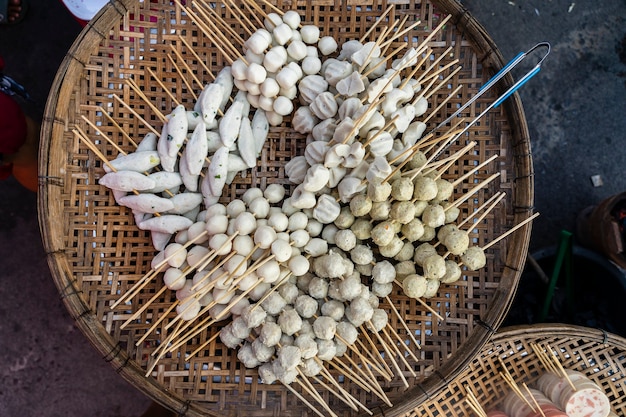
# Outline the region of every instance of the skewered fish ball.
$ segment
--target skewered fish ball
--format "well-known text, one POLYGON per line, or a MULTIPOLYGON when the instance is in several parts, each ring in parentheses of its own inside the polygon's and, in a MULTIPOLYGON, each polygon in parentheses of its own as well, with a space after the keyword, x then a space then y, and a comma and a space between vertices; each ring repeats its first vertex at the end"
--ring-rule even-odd
POLYGON ((416 269, 414 261, 402 261, 395 264, 394 268, 396 271, 396 278, 399 282, 403 282, 406 276, 416 273, 416 269))
POLYGON ((349 205, 352 215, 356 217, 362 217, 368 214, 372 207, 372 201, 367 195, 363 194, 358 194, 352 198, 349 205))
POLYGON ((482 268, 486 265, 486 257, 482 248, 477 246, 470 246, 461 256, 461 261, 466 265, 469 270, 475 271, 482 268))
POLYGON ((345 251, 349 251, 353 249, 356 245, 357 239, 354 233, 351 229, 343 229, 345 230, 340 230, 336 233, 335 238, 335 245, 339 248, 345 251))
POLYGON ((414 185, 410 178, 406 177, 400 177, 392 182, 391 187, 391 195, 395 200, 400 201, 408 201, 412 199, 414 190, 414 185))
POLYGON ((360 275, 358 272, 354 272, 350 275, 339 282, 339 289, 342 299, 349 301, 360 295, 361 291, 361 284, 360 275))
POLYGON ((183 288, 186 282, 186 278, 183 273, 183 271, 177 268, 169 268, 165 273, 163 277, 164 284, 171 290, 179 290, 183 288))
POLYGON ((317 356, 319 360, 325 361, 329 361, 333 359, 336 355, 336 346, 333 340, 316 339, 318 347, 318 352, 317 356))
POLYGON ((371 288, 372 294, 379 298, 383 298, 389 295, 393 290, 393 284, 391 283, 382 284, 377 282, 373 282, 371 286, 371 288))
POLYGON ((413 203, 409 201, 397 201, 392 204, 390 212, 390 218, 403 225, 411 222, 415 217, 415 207, 413 203))
POLYGON ((310 377, 314 377, 320 374, 323 368, 322 364, 314 358, 303 359, 301 366, 300 364, 300 369, 305 376, 310 377))
POLYGON ((442 206, 438 204, 431 204, 425 208, 422 214, 421 218, 424 225, 432 228, 436 228, 445 225, 445 214, 444 210, 442 206))
POLYGON ((279 343, 282 332, 281 327, 277 324, 272 322, 266 321, 262 326, 258 339, 265 345, 269 347, 275 346, 279 343))
POLYGON ((261 380, 263 384, 271 384, 275 382, 277 378, 273 371, 273 366, 271 362, 267 362, 263 364, 258 368, 258 373, 261 380))
POLYGON ((315 335, 318 339, 325 340, 332 340, 335 334, 337 322, 333 318, 325 316, 318 316, 313 323, 313 328, 315 335))
POLYGON ((366 327, 370 330, 377 333, 381 331, 385 327, 387 326, 388 322, 388 316, 386 311, 378 308, 373 310, 372 318, 366 323, 366 327))
POLYGON ((350 345, 354 344, 358 338, 358 331, 356 327, 351 323, 347 321, 339 321, 336 326, 336 334, 346 343, 350 345))
POLYGON ((444 276, 446 272, 445 260, 441 255, 435 254, 424 259, 422 264, 423 274, 425 278, 437 280, 444 276))
POLYGON ((371 319, 373 314, 373 309, 368 300, 361 297, 357 297, 351 301, 349 305, 345 309, 345 317, 356 327, 360 327, 364 323, 371 319))
POLYGON ((468 234, 464 230, 456 230, 452 231, 445 236, 443 242, 446 247, 452 254, 457 255, 461 255, 468 249, 470 241, 468 234))
POLYGON ((302 319, 295 309, 291 308, 285 308, 279 315, 277 323, 281 329, 284 334, 290 336, 296 333, 301 329, 302 325, 302 319))
POLYGON ((450 283, 458 281, 461 277, 462 273, 461 269, 458 264, 454 261, 450 260, 446 260, 446 272, 444 276, 439 280, 443 283, 450 283))
POLYGON ((314 298, 319 299, 323 299, 327 297, 329 284, 327 280, 319 277, 312 277, 309 283, 308 290, 309 295, 314 298))
POLYGON ((300 364, 301 360, 301 353, 300 349, 296 346, 280 346, 277 351, 277 357, 282 367, 286 369, 294 369, 300 364))
POLYGON ((423 297, 426 291, 427 287, 427 279, 420 275, 416 274, 411 274, 406 276, 402 282, 403 288, 404 293, 408 296, 414 298, 418 298, 423 297))
POLYGON ((424 226, 422 222, 419 218, 413 218, 409 223, 403 224, 401 228, 401 232, 404 238, 405 238, 410 242, 416 241, 421 238, 424 234, 424 226))
POLYGON ((404 243, 395 233, 390 243, 384 246, 379 246, 379 251, 380 255, 386 258, 393 258, 404 248, 404 243))
POLYGON ((370 215, 371 219, 376 220, 388 220, 391 209, 391 203, 388 201, 383 201, 381 202, 373 202, 372 207, 370 211, 370 215))
POLYGON ((457 207, 453 206, 448 202, 447 202, 443 204, 443 205, 445 212, 445 222, 448 223, 452 223, 456 221, 460 213, 460 209, 457 207))
POLYGON ((267 346, 262 343, 258 337, 251 344, 252 352, 260 363, 264 363, 271 360, 275 352, 275 348, 267 346))
POLYGON ((448 200, 452 197, 454 190, 454 185, 450 182, 444 179, 440 178, 435 181, 437 186, 438 191, 435 200, 440 201, 444 201, 448 200))
POLYGON ((437 291, 438 291, 440 285, 440 281, 437 279, 427 279, 426 290, 424 293, 423 297, 426 298, 431 298, 437 295, 437 291))
POLYGON ((386 201, 390 197, 392 190, 392 186, 387 182, 382 182, 382 179, 376 177, 373 181, 369 181, 367 188, 367 195, 371 200, 373 202, 382 202, 386 201))
POLYGON ((277 357, 272 363, 273 371, 277 378, 282 384, 289 385, 293 383, 297 378, 299 374, 296 368, 291 369, 287 369, 282 366, 277 357))
POLYGON ((374 226, 371 232, 371 238, 374 243, 379 246, 384 246, 392 242, 393 237, 396 236, 392 221, 386 220, 381 222, 374 226))
POLYGON ((436 181, 431 178, 424 176, 418 176, 414 182, 414 188, 413 199, 418 200, 425 201, 429 201, 437 197, 438 190, 436 181))
POLYGON ((371 263, 374 259, 372 249, 365 245, 360 244, 350 251, 350 256, 352 260, 355 264, 367 264, 371 263))
POLYGON ((350 229, 353 232, 357 239, 361 240, 365 240, 370 239, 373 226, 367 219, 356 219, 350 229))
POLYGON ((328 251, 328 244, 325 240, 318 238, 312 238, 304 247, 304 252, 313 257, 317 257, 327 253, 328 251))
POLYGON ((235 337, 232 331, 232 322, 227 325, 221 329, 219 334, 220 339, 224 345, 232 349, 237 349, 243 341, 242 339, 235 337))
POLYGON ((317 344, 312 334, 299 334, 294 341, 294 345, 300 349, 302 359, 306 360, 307 359, 315 357, 317 354, 317 344))
POLYGON ((437 255, 437 251, 435 247, 429 243, 422 243, 415 249, 414 260, 417 265, 422 266, 426 258, 433 255, 437 255))
POLYGON ((310 296, 304 294, 297 297, 294 304, 294 308, 302 318, 310 318, 314 316, 317 312, 318 308, 318 304, 316 300, 310 296))
POLYGON ((336 321, 339 321, 344 316, 345 308, 343 303, 336 300, 327 300, 321 307, 321 312, 323 316, 327 316, 332 318, 336 321))

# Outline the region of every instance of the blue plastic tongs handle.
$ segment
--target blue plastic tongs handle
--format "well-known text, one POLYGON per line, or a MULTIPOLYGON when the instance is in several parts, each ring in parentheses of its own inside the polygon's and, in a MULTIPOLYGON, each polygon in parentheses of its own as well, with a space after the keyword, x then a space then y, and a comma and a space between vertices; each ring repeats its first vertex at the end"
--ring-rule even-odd
MULTIPOLYGON (((487 91, 496 83, 532 53, 539 48, 546 47, 547 49, 546 53, 532 69, 512 86, 505 93, 489 106, 487 110, 491 109, 498 106, 531 78, 539 72, 541 65, 550 52, 550 44, 546 42, 542 42, 537 44, 525 52, 521 52, 517 55, 484 84, 478 91, 478 93, 466 102, 449 117, 438 125, 433 131, 445 125, 457 116, 487 91)), ((483 112, 481 116, 485 113, 483 112)))

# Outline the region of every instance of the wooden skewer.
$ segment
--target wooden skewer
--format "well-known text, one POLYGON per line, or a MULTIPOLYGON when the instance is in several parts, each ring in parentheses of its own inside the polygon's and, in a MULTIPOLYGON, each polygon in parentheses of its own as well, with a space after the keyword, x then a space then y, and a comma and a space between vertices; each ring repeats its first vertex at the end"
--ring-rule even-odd
POLYGON ((499 241, 503 239, 539 216, 539 213, 535 213, 530 217, 524 220, 509 230, 498 237, 492 241, 483 246, 483 250, 485 250, 499 242, 499 241))
MULTIPOLYGON (((343 363, 339 364, 336 362, 340 362, 335 356, 331 361, 327 362, 328 364, 342 373, 345 377, 349 379, 361 388, 367 392, 371 392, 374 390, 362 378, 351 369, 347 367, 343 363)), ((316 361, 320 365, 324 366, 322 362, 316 357, 314 357, 316 361)))
POLYGON ((480 417, 487 417, 487 413, 484 410, 476 397, 469 387, 465 387, 467 394, 467 398, 465 399, 468 404, 476 414, 480 417))
POLYGON ((124 329, 126 326, 134 321, 155 301, 167 290, 167 286, 162 286, 160 290, 156 292, 153 296, 123 323, 120 327, 120 329, 124 329))
MULTIPOLYGON (((398 32, 392 37, 386 41, 381 45, 382 48, 387 47, 394 41, 410 31, 422 23, 419 19, 413 23, 404 29, 398 32)), ((404 26, 405 23, 409 16, 410 15, 406 15, 401 25, 399 26, 404 26)))
POLYGON ((150 130, 159 137, 160 137, 161 133, 158 131, 140 115, 131 107, 127 103, 114 93, 112 95, 114 99, 118 101, 124 107, 128 110, 150 130))
POLYGON ((345 344, 347 348, 351 350, 363 363, 369 365, 373 368, 384 378, 388 381, 391 381, 391 376, 380 370, 380 368, 373 363, 358 350, 355 346, 350 344, 342 337, 337 334, 334 336, 340 341, 345 344))
MULTIPOLYGON (((392 365, 396 370, 397 374, 400 378, 406 388, 409 388, 409 385, 399 365, 395 359, 389 348, 382 338, 378 332, 373 332, 383 348, 386 354, 392 365)), ((375 327, 369 321, 370 326, 373 328, 375 327)))
MULTIPOLYGON (((200 57, 195 50, 187 41, 185 38, 179 35, 180 41, 184 44, 187 49, 194 57, 200 65, 204 68, 206 72, 212 80, 215 80, 215 76, 209 68, 205 63, 205 60, 200 57)), ((176 49, 177 56, 180 60, 184 61, 180 55, 176 49)), ((198 81, 197 82, 201 85, 203 84, 198 81)))
MULTIPOLYGON (((168 53, 167 57, 170 62, 178 74, 180 74, 180 78, 185 85, 190 94, 193 96, 194 101, 197 101, 198 97, 195 93, 191 84, 187 79, 187 78, 183 76, 183 73, 181 69, 177 64, 173 58, 168 53)), ((191 74, 192 78, 197 79, 193 73, 189 71, 187 72, 191 74)), ((170 43, 170 47, 172 47, 173 49, 173 47, 170 43)))
POLYGON ((405 343, 406 343, 400 336, 397 332, 395 328, 394 328, 389 324, 387 324, 387 326, 389 333, 395 337, 397 341, 401 344, 410 356, 417 362, 419 362, 419 359, 413 352, 405 343))
MULTIPOLYGON (((362 74, 361 77, 363 79, 367 78, 369 75, 381 66, 386 63, 386 60, 381 60, 375 64, 362 74)), ((393 51, 391 52, 390 56, 394 56, 396 54, 406 46, 406 44, 402 44, 404 45, 401 45, 393 51)), ((340 94, 339 93, 336 97, 336 98, 340 96, 340 94)))
POLYGON ((176 305, 175 303, 172 303, 160 316, 158 320, 156 320, 148 330, 144 332, 143 336, 135 343, 135 346, 140 346, 150 334, 154 332, 160 323, 175 309, 176 305))
MULTIPOLYGON (((431 80, 437 77, 443 72, 459 63, 459 59, 455 59, 436 70, 431 73, 427 73, 422 75, 421 81, 424 82, 431 80)), ((446 55, 442 55, 440 58, 444 56, 446 55)), ((456 68, 461 68, 460 66, 456 68)), ((447 49, 450 50, 451 48, 447 49)))
POLYGON ((452 207, 457 207, 457 208, 461 205, 474 194, 482 188, 483 188, 487 185, 492 181, 500 176, 500 172, 493 174, 475 186, 467 192, 460 198, 456 200, 453 204, 447 207, 446 210, 452 207))
POLYGON ((131 88, 144 102, 155 114, 161 121, 161 122, 166 123, 168 119, 165 116, 149 99, 135 82, 132 78, 125 79, 127 86, 128 84, 131 88))
MULTIPOLYGON (((145 376, 149 377, 153 370, 160 360, 165 354, 165 351, 160 352, 157 357, 154 361, 149 367, 145 376)), ((168 335, 168 336, 162 343, 152 354, 152 356, 156 356, 154 355, 165 346, 167 346, 175 332, 168 335)))
POLYGON ((153 72, 151 68, 146 68, 146 69, 151 76, 168 96, 169 96, 176 106, 180 105, 180 101, 176 99, 176 98, 172 92, 164 84, 159 77, 158 78, 154 72, 153 72))
POLYGON ((546 344, 548 350, 551 352, 550 356, 553 361, 561 374, 567 381, 571 388, 575 391, 577 391, 577 389, 570 378, 568 374, 558 359, 558 358, 549 344, 546 344))
POLYGON ((553 363, 547 358, 543 348, 536 344, 531 342, 530 345, 539 360, 543 366, 547 371, 558 375, 558 370, 555 368, 553 363))
MULTIPOLYGON (((371 415, 373 414, 369 409, 356 398, 342 387, 338 382, 329 372, 325 367, 321 367, 320 374, 334 386, 336 387, 339 392, 343 393, 345 398, 371 415)), ((319 377, 314 377, 313 380, 319 380, 319 377)))
POLYGON ((445 25, 451 17, 453 15, 447 15, 431 33, 420 43, 420 47, 418 49, 418 53, 422 53, 423 51, 424 50, 428 48, 428 44, 432 39, 445 25))
POLYGON ((361 336, 369 343, 369 348, 357 337, 357 343, 370 357, 375 363, 379 364, 379 367, 382 367, 389 377, 393 377, 393 372, 386 362, 381 354, 379 349, 374 342, 367 331, 361 327, 359 328, 361 336), (378 354, 378 357, 374 358, 374 354, 378 354))
POLYGON ((290 391, 305 404, 316 414, 321 417, 326 417, 325 415, 318 410, 303 396, 288 384, 282 384, 290 391))
MULTIPOLYGON (((399 86, 398 88, 403 89, 410 80, 413 79, 417 72, 420 71, 422 67, 433 51, 429 48, 423 55, 422 59, 418 62, 416 64, 409 74, 407 76, 402 82, 399 86)), ((417 81, 417 85, 421 85, 420 84, 417 78, 415 80, 417 81)))
POLYGON ((530 398, 533 404, 543 417, 546 417, 542 409, 538 403, 536 399, 528 387, 525 382, 522 382, 522 386, 523 386, 526 392, 530 398))
POLYGON ((358 411, 359 409, 353 401, 354 397, 350 396, 347 392, 343 391, 341 394, 332 387, 314 375, 311 379, 312 379, 320 385, 329 392, 334 395, 343 402, 354 411, 358 411))
POLYGON ((311 396, 333 417, 338 417, 336 413, 331 409, 327 402, 326 402, 312 385, 308 378, 304 376, 299 368, 296 368, 301 379, 296 378, 295 382, 297 383, 311 396))
MULTIPOLYGON (((424 98, 429 99, 432 95, 438 91, 444 86, 448 84, 449 80, 457 74, 461 69, 460 65, 459 67, 455 68, 449 75, 438 83, 436 87, 430 90, 431 91, 425 90, 423 93, 424 98)), ((431 86, 433 85, 429 85, 429 87, 431 86)))
POLYGON ((253 17, 253 19, 257 22, 256 25, 251 26, 254 27, 262 28, 264 27, 264 23, 259 17, 256 12, 249 3, 248 1, 242 1, 242 3, 246 9, 249 15, 253 17))
MULTIPOLYGON (((226 0, 223 3, 224 7, 229 11, 241 26, 248 36, 249 38, 253 32, 254 25, 242 11, 240 10, 235 11, 231 5, 236 7, 236 4, 226 0)), ((203 5, 209 10, 212 11, 214 16, 220 18, 216 20, 224 27, 222 28, 230 32, 235 30, 224 21, 206 1, 202 1, 203 5)), ((241 46, 245 45, 241 36, 237 35, 235 38, 241 46)))
POLYGON ((380 43, 381 45, 382 41, 387 34, 391 29, 392 28, 384 27, 383 26, 381 35, 378 37, 373 46, 364 60, 362 65, 357 70, 360 74, 365 69, 370 62, 372 55, 376 47, 380 48, 380 43))
POLYGON ((421 349, 421 347, 417 340, 415 338, 412 331, 411 331, 403 317, 400 314, 388 295, 387 294, 386 299, 391 308, 402 325, 405 329, 407 333, 408 336, 414 344, 418 349, 421 349))
POLYGON ((453 182, 452 181, 452 185, 456 187, 459 184, 464 181, 476 172, 484 167, 499 157, 499 155, 495 154, 478 165, 474 167, 469 171, 458 178, 453 182))
POLYGON ((376 28, 379 24, 389 12, 395 8, 395 4, 390 4, 387 8, 382 14, 378 16, 378 19, 374 21, 374 22, 366 32, 360 39, 359 41, 360 43, 364 43, 367 38, 376 28))
POLYGON ((417 301, 424 307, 433 315, 440 321, 445 321, 445 318, 438 313, 429 305, 423 300, 421 298, 417 298, 417 301))
POLYGON ((535 411, 534 407, 525 397, 509 371, 501 357, 498 357, 498 360, 504 371, 499 373, 500 375, 511 388, 515 393, 517 395, 534 411, 535 411))
MULTIPOLYGON (((381 330, 387 340, 389 344, 387 345, 392 347, 396 354, 404 364, 405 367, 415 379, 417 375, 411 366, 406 359, 404 354, 400 350, 385 328, 381 330)), ((405 347, 407 346, 401 341, 399 342, 405 347)))
MULTIPOLYGON (((279 8, 269 1, 267 0, 261 0, 261 2, 265 4, 267 6, 274 12, 282 16, 285 12, 279 8)), ((262 11, 261 7, 260 9, 259 7, 260 11, 262 11)), ((267 17, 267 14, 265 14, 265 17, 267 17)))
POLYGON ((423 123, 428 123, 432 117, 433 117, 448 103, 450 99, 456 96, 459 91, 463 88, 463 84, 460 84, 438 105, 427 117, 422 120, 423 123))
POLYGON ((130 144, 136 148, 138 145, 122 127, 118 124, 116 120, 112 118, 106 110, 100 106, 97 106, 98 110, 104 115, 108 122, 112 124, 115 128, 116 127, 123 136, 130 144))
POLYGON ((219 332, 212 336, 206 341, 203 343, 196 349, 190 354, 185 358, 185 361, 188 361, 196 355, 207 346, 212 343, 218 338, 219 334, 219 332))

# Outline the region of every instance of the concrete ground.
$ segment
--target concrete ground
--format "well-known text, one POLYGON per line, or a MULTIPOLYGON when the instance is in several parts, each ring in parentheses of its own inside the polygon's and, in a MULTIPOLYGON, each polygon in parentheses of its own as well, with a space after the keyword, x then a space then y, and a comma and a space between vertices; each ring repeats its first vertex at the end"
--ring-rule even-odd
MULTIPOLYGON (((535 169, 535 187, 536 208, 541 214, 534 227, 531 242, 532 250, 555 244, 562 229, 574 231, 576 216, 582 209, 626 189, 624 134, 626 130, 626 24, 626 2, 611 0, 515 0, 464 0, 463 4, 485 26, 507 60, 543 40, 552 43, 552 52, 541 72, 521 90, 532 141, 535 169), (604 184, 594 188, 590 177, 598 175, 604 184)), ((151 401, 115 373, 78 330, 62 304, 49 272, 39 234, 35 195, 22 188, 12 179, 0 182, 0 255, 3 265, 0 276, 0 416, 43 417, 72 416, 115 417, 139 416, 151 401)), ((34 119, 41 119, 50 86, 60 63, 81 28, 57 1, 30 0, 30 10, 21 25, 0 27, 0 54, 6 61, 5 73, 27 86, 35 101, 24 106, 34 119)))

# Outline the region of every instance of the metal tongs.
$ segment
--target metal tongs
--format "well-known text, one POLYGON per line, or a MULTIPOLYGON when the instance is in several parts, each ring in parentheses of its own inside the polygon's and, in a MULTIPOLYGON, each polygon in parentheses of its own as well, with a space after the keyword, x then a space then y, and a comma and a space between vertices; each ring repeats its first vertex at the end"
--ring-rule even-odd
POLYGON ((535 66, 516 82, 505 92, 487 107, 476 117, 460 132, 455 137, 451 142, 455 140, 463 134, 483 116, 492 109, 497 107, 510 96, 514 93, 535 75, 539 72, 544 61, 550 53, 551 47, 548 42, 540 42, 525 52, 521 52, 500 70, 480 88, 478 92, 464 104, 453 114, 434 128, 430 133, 435 131, 447 124, 473 103, 501 79, 534 52, 539 49, 546 48, 546 52, 539 60, 535 66))

